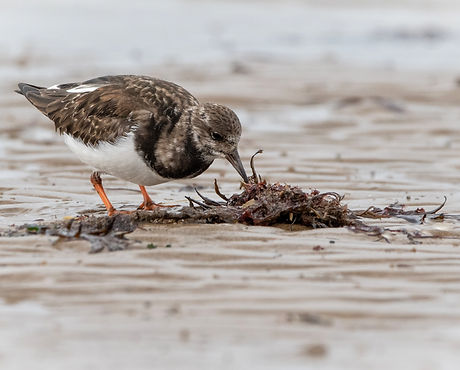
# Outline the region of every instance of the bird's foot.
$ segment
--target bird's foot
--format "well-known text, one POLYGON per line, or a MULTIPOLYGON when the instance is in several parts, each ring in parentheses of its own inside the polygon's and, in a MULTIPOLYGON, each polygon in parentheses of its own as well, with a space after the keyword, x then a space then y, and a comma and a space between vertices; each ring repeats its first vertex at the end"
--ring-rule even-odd
POLYGON ((167 205, 159 204, 152 202, 142 202, 142 204, 136 209, 141 210, 154 210, 161 207, 162 208, 171 208, 179 206, 177 205, 167 205))
POLYGON ((116 209, 112 207, 113 208, 108 209, 108 216, 114 216, 120 214, 130 214, 136 211, 119 210, 116 210, 116 209))

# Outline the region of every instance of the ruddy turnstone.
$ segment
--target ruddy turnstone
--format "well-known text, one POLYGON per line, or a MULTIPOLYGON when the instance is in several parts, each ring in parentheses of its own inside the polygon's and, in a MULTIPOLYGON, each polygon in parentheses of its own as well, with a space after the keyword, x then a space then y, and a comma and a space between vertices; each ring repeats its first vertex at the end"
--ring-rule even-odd
POLYGON ((139 185, 144 201, 138 208, 150 210, 157 207, 146 191, 145 186, 158 184, 177 179, 192 178, 201 174, 219 157, 227 158, 246 183, 248 179, 237 150, 241 132, 241 126, 237 115, 230 109, 222 105, 210 103, 201 103, 192 95, 179 85, 152 77, 128 75, 98 77, 79 83, 66 83, 45 88, 19 82, 17 92, 23 95, 38 109, 55 123, 56 130, 64 136, 64 141, 79 159, 95 169, 90 178, 93 185, 107 209, 109 216, 116 213, 103 188, 100 173, 105 173, 139 185))

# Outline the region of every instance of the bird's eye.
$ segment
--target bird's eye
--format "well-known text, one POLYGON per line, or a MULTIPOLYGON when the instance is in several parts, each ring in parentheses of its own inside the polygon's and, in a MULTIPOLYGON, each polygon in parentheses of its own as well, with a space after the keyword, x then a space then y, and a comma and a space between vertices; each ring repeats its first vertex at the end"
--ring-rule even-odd
POLYGON ((216 132, 212 132, 211 135, 212 139, 217 141, 221 141, 223 140, 223 136, 220 134, 216 132))

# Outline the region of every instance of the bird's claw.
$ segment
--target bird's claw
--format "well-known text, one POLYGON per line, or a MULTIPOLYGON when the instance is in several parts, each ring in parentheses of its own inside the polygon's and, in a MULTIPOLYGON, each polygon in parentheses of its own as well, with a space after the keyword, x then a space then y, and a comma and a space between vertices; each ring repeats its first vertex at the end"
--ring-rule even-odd
POLYGON ((137 209, 138 210, 154 210, 158 208, 171 208, 179 206, 177 205, 168 205, 158 204, 153 202, 149 202, 147 203, 143 202, 137 209))

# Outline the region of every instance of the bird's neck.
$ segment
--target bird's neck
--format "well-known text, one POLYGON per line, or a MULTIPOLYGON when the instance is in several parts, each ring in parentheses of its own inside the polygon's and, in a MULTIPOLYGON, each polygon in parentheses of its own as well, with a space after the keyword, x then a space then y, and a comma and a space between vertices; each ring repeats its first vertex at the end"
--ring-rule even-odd
POLYGON ((146 163, 162 177, 174 179, 195 177, 205 171, 212 163, 214 159, 207 156, 199 150, 198 146, 194 139, 193 130, 191 123, 191 112, 185 111, 178 120, 165 120, 161 122, 157 121, 152 123, 148 129, 144 131, 142 139, 139 139, 137 144, 143 152, 146 163))

